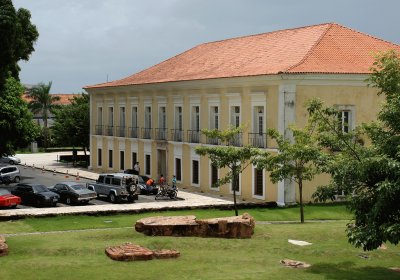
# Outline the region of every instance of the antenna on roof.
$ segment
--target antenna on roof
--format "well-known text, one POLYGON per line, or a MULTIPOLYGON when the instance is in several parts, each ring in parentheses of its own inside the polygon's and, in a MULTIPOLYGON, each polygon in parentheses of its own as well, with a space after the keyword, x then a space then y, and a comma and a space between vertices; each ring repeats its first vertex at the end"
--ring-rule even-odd
POLYGON ((108 73, 106 77, 106 82, 108 82, 108 73))

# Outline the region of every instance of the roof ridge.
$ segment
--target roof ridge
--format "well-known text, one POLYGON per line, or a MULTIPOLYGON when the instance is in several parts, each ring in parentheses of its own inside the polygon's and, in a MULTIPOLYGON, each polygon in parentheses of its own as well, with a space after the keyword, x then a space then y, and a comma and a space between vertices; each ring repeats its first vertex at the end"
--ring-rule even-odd
POLYGON ((320 26, 327 25, 331 25, 336 23, 321 23, 319 24, 315 24, 298 27, 289 28, 272 31, 254 34, 249 35, 245 35, 236 37, 219 40, 207 42, 200 44, 194 47, 194 48, 199 46, 204 45, 222 42, 227 41, 240 39, 245 38, 254 37, 262 35, 271 34, 286 31, 301 29, 320 26))
MULTIPOLYGON (((305 56, 304 56, 302 60, 301 60, 297 63, 289 67, 284 71, 281 72, 287 72, 304 63, 306 60, 311 54, 317 45, 320 43, 327 33, 332 27, 336 23, 329 23, 329 27, 322 33, 320 37, 313 45, 309 50, 305 56)), ((337 23, 336 25, 338 25, 337 23)))

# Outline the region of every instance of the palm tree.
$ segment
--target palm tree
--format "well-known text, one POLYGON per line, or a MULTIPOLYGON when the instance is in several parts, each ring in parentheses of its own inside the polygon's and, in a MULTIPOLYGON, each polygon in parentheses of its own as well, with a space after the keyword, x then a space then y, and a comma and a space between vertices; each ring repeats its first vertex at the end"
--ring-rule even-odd
POLYGON ((61 98, 58 96, 51 96, 50 91, 52 84, 51 80, 47 85, 43 83, 40 83, 36 86, 32 88, 28 91, 28 96, 31 100, 29 103, 29 107, 34 114, 42 113, 41 114, 44 124, 44 147, 47 148, 48 144, 48 121, 49 113, 53 113, 51 112, 58 106, 54 103, 61 98))

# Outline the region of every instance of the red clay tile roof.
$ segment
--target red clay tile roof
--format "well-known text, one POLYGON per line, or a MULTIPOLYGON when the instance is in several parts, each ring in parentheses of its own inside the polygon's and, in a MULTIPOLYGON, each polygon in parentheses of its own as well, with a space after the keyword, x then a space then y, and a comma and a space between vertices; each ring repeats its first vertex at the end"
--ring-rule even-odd
POLYGON ((400 46, 371 36, 334 23, 322 24, 278 31, 256 35, 236 38, 202 44, 174 57, 133 75, 120 80, 84 87, 88 88, 96 88, 143 84, 236 77, 266 75, 282 73, 326 73, 349 74, 365 74, 370 73, 370 68, 374 60, 373 54, 379 51, 394 49, 400 52, 400 46))
MULTIPOLYGON (((54 103, 54 104, 61 105, 66 105, 71 104, 71 100, 76 96, 77 97, 81 96, 81 94, 52 94, 52 96, 59 96, 60 98, 59 100, 54 103)), ((29 103, 32 100, 27 94, 23 94, 22 97, 22 99, 29 103)))

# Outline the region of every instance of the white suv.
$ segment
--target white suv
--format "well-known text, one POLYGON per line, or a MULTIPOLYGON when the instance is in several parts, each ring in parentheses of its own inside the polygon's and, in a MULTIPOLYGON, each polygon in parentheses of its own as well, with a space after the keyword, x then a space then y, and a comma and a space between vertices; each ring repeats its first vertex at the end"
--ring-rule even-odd
POLYGON ((9 177, 11 181, 18 183, 20 180, 20 173, 19 169, 15 166, 9 166, 11 165, 7 166, 0 167, 0 177, 4 177, 8 176, 9 177))

